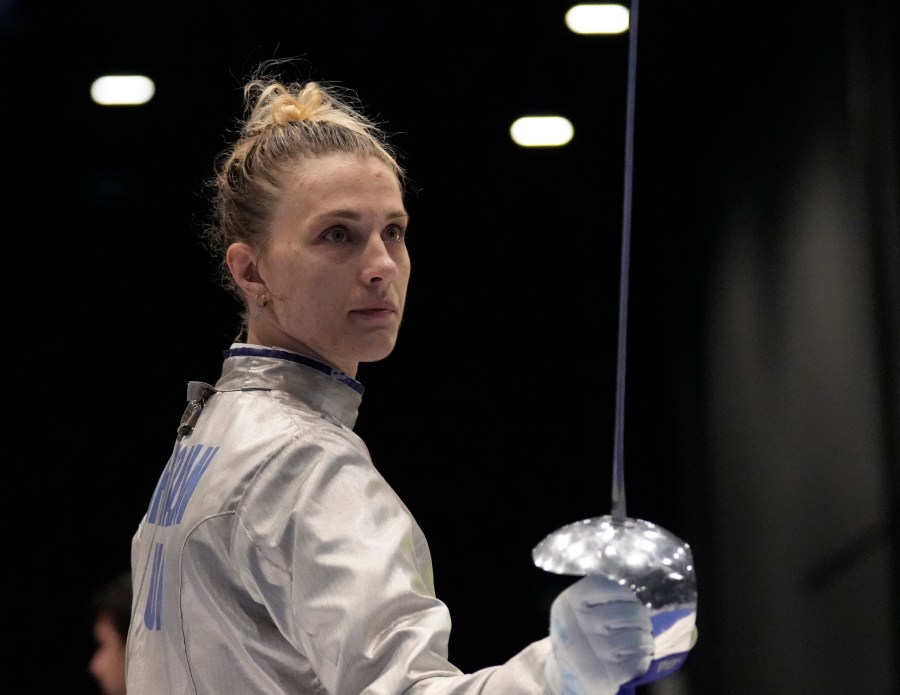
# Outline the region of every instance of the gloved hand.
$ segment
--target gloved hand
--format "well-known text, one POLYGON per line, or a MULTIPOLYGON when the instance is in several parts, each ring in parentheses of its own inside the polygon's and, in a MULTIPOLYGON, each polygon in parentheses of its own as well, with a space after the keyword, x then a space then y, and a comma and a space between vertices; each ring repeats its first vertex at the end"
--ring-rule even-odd
POLYGON ((555 659, 548 659, 546 673, 549 681, 560 695, 616 695, 621 685, 646 672, 651 663, 654 650, 650 611, 628 587, 598 575, 588 575, 576 581, 557 596, 551 607, 550 634, 555 659))

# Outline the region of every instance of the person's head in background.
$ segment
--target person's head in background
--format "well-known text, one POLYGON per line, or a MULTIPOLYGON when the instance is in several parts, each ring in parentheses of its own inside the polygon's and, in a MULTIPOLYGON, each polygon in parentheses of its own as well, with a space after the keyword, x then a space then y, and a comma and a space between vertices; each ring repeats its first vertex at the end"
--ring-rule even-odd
POLYGON ((126 641, 130 620, 132 601, 132 580, 130 571, 125 571, 97 590, 93 596, 89 608, 89 613, 95 644, 95 649, 88 663, 88 670, 104 695, 125 695, 126 691, 125 669, 126 641))

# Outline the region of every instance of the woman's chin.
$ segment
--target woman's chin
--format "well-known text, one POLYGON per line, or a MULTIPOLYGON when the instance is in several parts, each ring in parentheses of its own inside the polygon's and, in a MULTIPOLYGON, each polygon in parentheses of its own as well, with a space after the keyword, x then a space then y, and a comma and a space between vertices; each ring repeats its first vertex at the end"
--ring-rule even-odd
POLYGON ((358 362, 363 363, 368 363, 381 361, 390 355, 393 351, 396 344, 396 336, 389 338, 385 336, 378 340, 368 341, 364 348, 358 351, 358 362))

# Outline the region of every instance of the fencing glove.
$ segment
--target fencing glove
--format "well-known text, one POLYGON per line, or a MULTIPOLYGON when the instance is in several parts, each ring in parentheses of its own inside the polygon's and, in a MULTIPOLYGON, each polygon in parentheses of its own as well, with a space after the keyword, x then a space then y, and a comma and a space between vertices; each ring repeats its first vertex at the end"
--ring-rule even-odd
POLYGON ((623 684, 646 672, 653 658, 654 644, 649 607, 642 603, 631 589, 599 575, 588 575, 576 581, 557 596, 551 607, 550 634, 554 658, 547 659, 546 676, 558 695, 615 695, 623 684))

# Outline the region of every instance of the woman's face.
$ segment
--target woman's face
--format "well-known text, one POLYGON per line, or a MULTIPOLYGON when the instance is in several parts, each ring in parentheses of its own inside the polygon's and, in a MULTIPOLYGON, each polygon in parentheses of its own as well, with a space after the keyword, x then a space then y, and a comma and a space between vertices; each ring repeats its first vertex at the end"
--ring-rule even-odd
POLYGON ((397 176, 380 160, 341 154, 305 161, 286 175, 280 200, 273 213, 269 243, 257 261, 257 272, 267 291, 268 304, 258 313, 251 299, 248 342, 280 347, 317 357, 355 377, 359 363, 381 360, 393 350, 402 318, 410 272, 410 261, 405 241, 408 218, 397 176))

